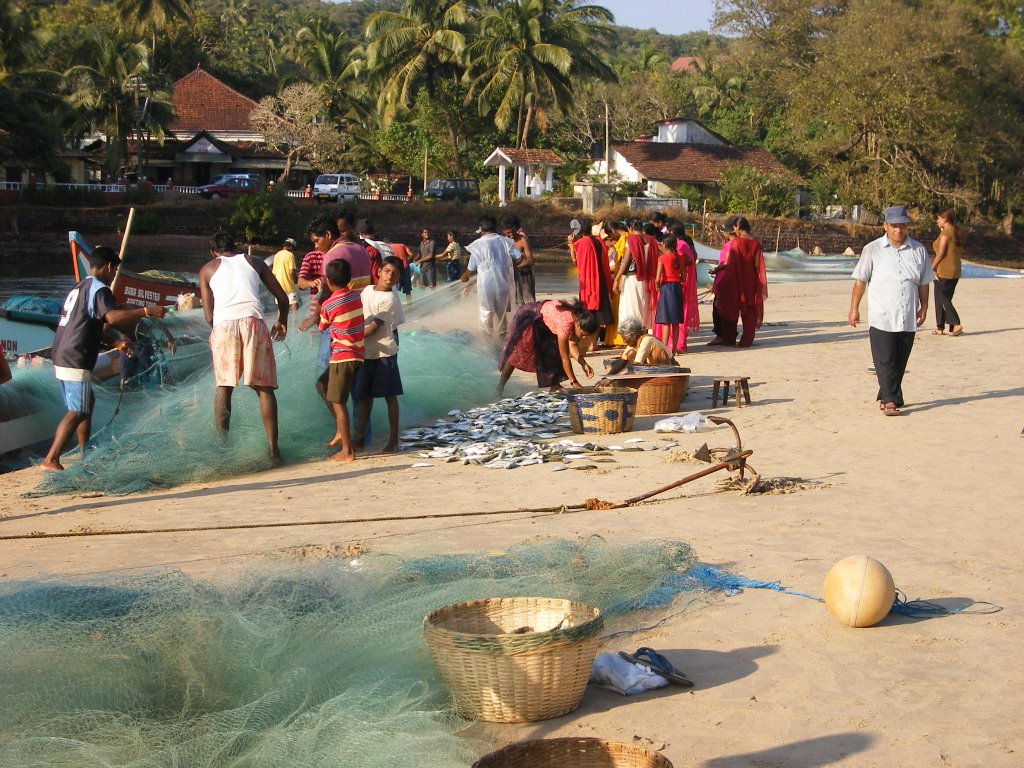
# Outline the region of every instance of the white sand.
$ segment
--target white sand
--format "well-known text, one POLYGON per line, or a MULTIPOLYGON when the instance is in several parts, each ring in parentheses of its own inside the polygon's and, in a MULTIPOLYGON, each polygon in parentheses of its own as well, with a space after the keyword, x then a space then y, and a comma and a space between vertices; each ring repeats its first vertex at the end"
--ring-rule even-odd
MULTIPOLYGON (((750 350, 708 350, 703 332, 684 362, 695 372, 684 409, 708 412, 711 375, 750 375, 754 407, 717 409, 736 421, 755 468, 766 478, 799 478, 806 487, 789 494, 742 496, 716 488, 721 474, 693 482, 637 508, 558 515, 514 514, 488 518, 0 542, 0 578, 111 573, 169 564, 200 576, 245 565, 251 556, 293 546, 359 543, 378 551, 422 554, 503 546, 537 536, 603 536, 620 540, 668 537, 689 540, 701 561, 756 579, 778 580, 791 589, 818 595, 831 563, 850 554, 867 553, 884 562, 909 598, 990 601, 1004 607, 1002 613, 912 620, 890 617, 876 628, 856 630, 840 626, 818 602, 762 590, 713 599, 708 607, 674 618, 657 631, 609 644, 608 651, 650 645, 662 651, 697 684, 629 698, 590 688, 579 711, 554 721, 524 726, 479 726, 499 742, 551 735, 588 735, 654 746, 681 766, 1018 766, 1024 764, 1022 612, 1024 588, 1021 471, 1024 418, 1024 280, 962 280, 955 299, 967 332, 962 338, 931 336, 931 315, 915 346, 904 388, 908 405, 898 419, 878 413, 866 330, 847 327, 849 282, 772 285, 767 320, 750 350)), ((19 497, 38 483, 39 469, 0 476, 0 535, 97 529, 149 528, 534 507, 580 502, 588 496, 617 501, 689 474, 695 465, 669 462, 662 452, 624 454, 595 470, 552 473, 550 465, 506 471, 449 465, 428 470, 409 469, 418 456, 369 457, 349 466, 298 464, 251 476, 129 498, 19 497)), ((723 427, 679 438, 684 448, 729 446, 731 434, 723 427)), ((638 419, 633 435, 656 441, 649 417, 638 419)), ((601 444, 621 444, 625 436, 598 436, 601 444)))

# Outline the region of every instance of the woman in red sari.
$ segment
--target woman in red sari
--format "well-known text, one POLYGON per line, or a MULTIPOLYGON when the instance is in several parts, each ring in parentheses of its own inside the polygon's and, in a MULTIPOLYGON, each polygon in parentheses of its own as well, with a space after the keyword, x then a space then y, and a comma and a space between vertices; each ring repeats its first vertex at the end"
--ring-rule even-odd
POLYGON ((722 344, 728 346, 749 347, 753 342, 756 328, 760 326, 763 319, 763 304, 767 294, 767 284, 764 259, 760 243, 750 235, 750 224, 742 215, 735 219, 735 237, 732 241, 725 261, 718 268, 721 279, 717 288, 716 299, 722 323, 721 334, 722 344), (743 326, 742 335, 737 342, 737 324, 741 319, 743 326))
POLYGON ((571 233, 568 241, 572 260, 579 272, 579 298, 585 309, 595 313, 599 326, 606 326, 612 322, 611 305, 611 278, 608 262, 606 245, 597 237, 592 235, 592 220, 584 218, 578 220, 574 218, 570 224, 571 233))

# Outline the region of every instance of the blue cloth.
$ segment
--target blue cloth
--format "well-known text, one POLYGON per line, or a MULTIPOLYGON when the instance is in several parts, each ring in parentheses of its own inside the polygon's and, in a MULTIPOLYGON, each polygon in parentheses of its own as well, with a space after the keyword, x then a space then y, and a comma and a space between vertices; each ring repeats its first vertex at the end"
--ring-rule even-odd
POLYGON ((94 395, 92 391, 92 385, 90 381, 80 381, 58 380, 65 405, 68 411, 88 415, 92 413, 95 401, 94 395))

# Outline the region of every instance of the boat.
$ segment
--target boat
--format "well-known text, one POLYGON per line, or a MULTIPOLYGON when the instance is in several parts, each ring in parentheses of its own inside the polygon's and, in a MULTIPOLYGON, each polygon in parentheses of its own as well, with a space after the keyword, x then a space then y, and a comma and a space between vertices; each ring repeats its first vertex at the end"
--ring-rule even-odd
MULTIPOLYGON (((58 391, 54 386, 50 354, 62 306, 60 301, 35 297, 12 297, 0 309, 0 351, 10 359, 14 380, 0 389, 0 455, 30 447, 52 438, 53 430, 63 411, 58 391)), ((209 328, 200 309, 169 313, 165 319, 147 321, 136 328, 127 353, 109 350, 102 352, 94 370, 98 407, 118 401, 123 391, 179 383, 198 371, 207 369, 210 363, 209 328)), ((138 273, 120 269, 111 287, 117 303, 131 306, 160 305, 177 308, 180 294, 196 293, 195 283, 168 273, 138 273)), ((92 250, 79 232, 68 232, 76 284, 89 274, 87 256, 92 250)))

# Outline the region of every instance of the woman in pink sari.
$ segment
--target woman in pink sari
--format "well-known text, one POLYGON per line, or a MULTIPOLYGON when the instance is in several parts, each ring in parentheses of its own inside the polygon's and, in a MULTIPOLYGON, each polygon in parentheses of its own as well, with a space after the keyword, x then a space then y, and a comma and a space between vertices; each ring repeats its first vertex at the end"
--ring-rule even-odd
POLYGON ((683 283, 683 300, 684 318, 681 335, 681 350, 686 352, 688 332, 695 332, 700 328, 700 323, 696 266, 697 262, 696 252, 692 239, 687 235, 685 226, 680 225, 673 232, 677 239, 677 249, 681 262, 686 265, 683 283))

